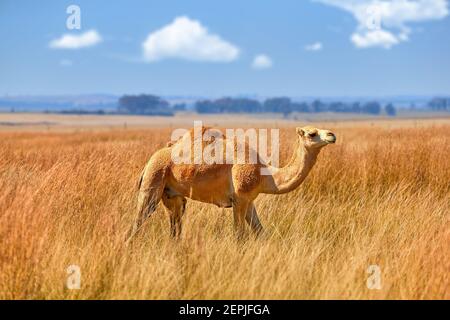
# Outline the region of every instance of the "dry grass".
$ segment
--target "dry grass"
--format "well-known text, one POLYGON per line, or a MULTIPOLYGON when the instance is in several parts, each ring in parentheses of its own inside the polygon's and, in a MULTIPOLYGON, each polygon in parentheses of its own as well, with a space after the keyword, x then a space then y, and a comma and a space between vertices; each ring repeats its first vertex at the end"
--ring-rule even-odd
MULTIPOLYGON (((333 298, 376 299, 450 299, 450 232, 449 223, 450 201, 450 126, 449 122, 435 126, 428 124, 415 127, 387 128, 376 123, 371 127, 331 124, 321 127, 336 130, 338 143, 323 150, 315 167, 305 183, 295 192, 281 196, 261 196, 255 203, 268 233, 264 239, 250 239, 243 244, 234 240, 231 211, 189 201, 180 242, 169 239, 169 219, 161 206, 149 221, 142 235, 127 249, 122 238, 132 221, 138 174, 149 156, 170 137, 170 129, 126 130, 120 129, 89 132, 26 132, 12 131, 0 133, 0 298, 13 299, 114 299, 118 298, 179 299, 260 299, 273 298, 288 299, 333 298), (82 274, 81 290, 68 290, 65 286, 69 264, 79 264, 82 274), (379 265, 382 272, 382 290, 369 290, 366 285, 368 265, 379 265)), ((293 129, 284 128, 282 132, 283 159, 289 155, 293 129)))

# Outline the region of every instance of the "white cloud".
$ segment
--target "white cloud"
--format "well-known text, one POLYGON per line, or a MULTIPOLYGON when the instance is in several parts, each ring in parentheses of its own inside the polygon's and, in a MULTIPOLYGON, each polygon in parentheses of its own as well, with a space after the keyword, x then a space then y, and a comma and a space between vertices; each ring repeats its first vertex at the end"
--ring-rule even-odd
POLYGON ((63 34, 60 38, 52 40, 49 44, 50 48, 59 49, 78 49, 95 45, 102 41, 100 34, 95 30, 90 30, 79 35, 71 34, 63 34))
POLYGON ((340 8, 351 13, 357 21, 358 25, 356 30, 351 36, 351 40, 357 48, 381 47, 387 49, 395 45, 408 40, 411 30, 407 24, 433 20, 439 20, 445 18, 449 13, 447 0, 392 0, 388 1, 384 0, 315 0, 315 1, 340 8))
POLYGON ((354 33, 351 37, 352 42, 354 43, 356 47, 361 48, 365 48, 377 46, 387 49, 399 43, 399 39, 391 33, 383 30, 375 30, 373 31, 368 31, 362 34, 358 33, 354 33))
POLYGON ((268 56, 264 54, 260 54, 256 56, 255 56, 252 63, 252 68, 257 69, 267 69, 272 67, 273 63, 269 56, 268 56))
POLYGON ((323 49, 323 44, 320 42, 316 42, 305 46, 305 50, 310 51, 319 51, 323 49))
POLYGON ((219 36, 211 33, 198 21, 185 16, 174 18, 173 22, 151 33, 142 44, 144 59, 148 62, 158 61, 167 58, 176 58, 195 61, 224 62, 229 62, 235 60, 239 54, 239 49, 232 44, 224 40, 219 36))

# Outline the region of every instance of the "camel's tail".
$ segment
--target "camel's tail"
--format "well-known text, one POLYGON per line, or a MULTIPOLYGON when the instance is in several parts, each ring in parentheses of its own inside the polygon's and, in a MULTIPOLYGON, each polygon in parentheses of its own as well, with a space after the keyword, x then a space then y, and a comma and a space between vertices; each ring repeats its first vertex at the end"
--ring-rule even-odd
POLYGON ((143 224, 151 214, 155 211, 157 206, 161 199, 165 186, 166 169, 156 167, 149 163, 142 171, 138 184, 138 192, 136 214, 135 220, 132 227, 128 233, 127 238, 129 240, 140 230, 143 224))

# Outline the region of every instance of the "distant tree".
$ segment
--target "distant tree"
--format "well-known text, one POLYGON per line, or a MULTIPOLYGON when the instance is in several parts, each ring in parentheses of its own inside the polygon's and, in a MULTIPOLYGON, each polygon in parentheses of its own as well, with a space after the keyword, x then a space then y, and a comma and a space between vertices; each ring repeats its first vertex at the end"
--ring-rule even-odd
POLYGON ((328 104, 326 108, 326 111, 335 112, 337 112, 339 109, 339 105, 340 107, 341 102, 332 102, 328 104))
POLYGON ((392 116, 396 116, 396 108, 391 104, 393 103, 389 103, 389 104, 385 106, 385 111, 387 115, 392 116))
POLYGON ((244 98, 235 98, 225 97, 227 98, 222 98, 215 101, 220 107, 221 112, 235 113, 246 112, 258 112, 260 108, 260 103, 255 100, 244 98))
POLYGON ((327 111, 326 105, 322 102, 320 100, 316 100, 312 102, 311 106, 312 108, 312 112, 322 112, 327 111))
POLYGON ((262 110, 262 106, 260 102, 256 100, 252 99, 245 98, 241 98, 239 99, 234 99, 234 103, 236 104, 237 108, 241 110, 241 112, 252 112, 250 113, 257 112, 261 112, 262 110))
POLYGON ((173 104, 172 109, 174 111, 182 111, 186 110, 186 104, 184 103, 178 103, 174 105, 173 104))
POLYGON ((134 114, 171 114, 170 110, 168 110, 169 104, 168 102, 155 95, 148 95, 143 94, 139 95, 126 95, 122 96, 119 100, 119 111, 122 112, 134 114))
POLYGON ((344 103, 342 102, 333 102, 328 105, 328 111, 337 112, 352 112, 352 106, 344 103))
POLYGON ((448 99, 446 98, 436 97, 432 99, 428 104, 431 109, 435 111, 442 111, 449 110, 450 112, 450 98, 448 99))
POLYGON ((358 102, 354 102, 353 104, 352 102, 350 109, 351 107, 351 112, 356 113, 361 113, 362 111, 361 104, 358 102))
POLYGON ((373 102, 368 102, 363 105, 362 108, 362 110, 364 113, 375 114, 373 115, 380 114, 381 110, 381 107, 379 103, 375 101, 371 101, 373 102))
POLYGON ((204 100, 196 102, 195 109, 200 113, 234 113, 249 112, 247 113, 259 112, 262 110, 261 105, 259 101, 245 98, 235 98, 225 97, 213 101, 209 100, 204 100))
POLYGON ((195 104, 195 108, 197 112, 202 113, 220 113, 220 110, 218 106, 214 104, 214 101, 208 100, 200 100, 202 101, 197 101, 195 104))
POLYGON ((291 106, 291 99, 286 97, 278 97, 274 98, 270 98, 264 101, 263 110, 266 112, 271 112, 282 113, 285 115, 289 114, 292 111, 291 106))

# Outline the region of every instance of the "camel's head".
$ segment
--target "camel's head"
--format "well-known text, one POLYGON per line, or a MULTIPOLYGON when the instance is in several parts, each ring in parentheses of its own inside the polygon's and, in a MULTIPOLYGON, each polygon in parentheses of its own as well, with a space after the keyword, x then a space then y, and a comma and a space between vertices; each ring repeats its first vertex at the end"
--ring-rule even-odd
POLYGON ((308 148, 321 148, 325 146, 336 142, 336 138, 335 134, 328 130, 319 129, 314 127, 308 126, 303 127, 297 127, 296 130, 297 134, 307 149, 308 148))

